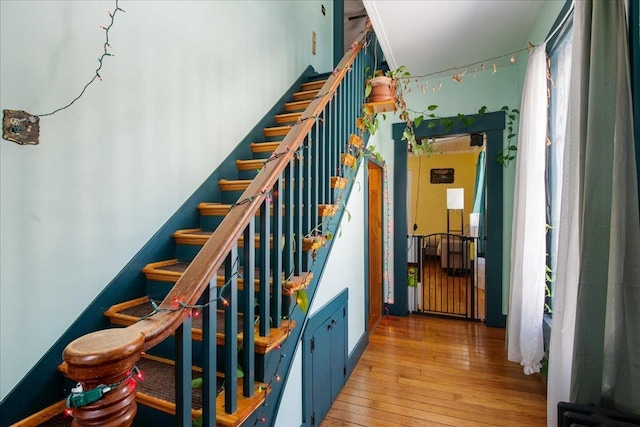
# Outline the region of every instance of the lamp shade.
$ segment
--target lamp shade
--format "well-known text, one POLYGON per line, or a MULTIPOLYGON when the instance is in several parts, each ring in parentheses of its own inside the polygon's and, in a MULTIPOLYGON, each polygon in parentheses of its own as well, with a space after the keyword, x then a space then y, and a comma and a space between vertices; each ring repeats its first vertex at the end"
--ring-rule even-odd
POLYGON ((447 209, 464 209, 464 188, 448 188, 447 191, 447 209))

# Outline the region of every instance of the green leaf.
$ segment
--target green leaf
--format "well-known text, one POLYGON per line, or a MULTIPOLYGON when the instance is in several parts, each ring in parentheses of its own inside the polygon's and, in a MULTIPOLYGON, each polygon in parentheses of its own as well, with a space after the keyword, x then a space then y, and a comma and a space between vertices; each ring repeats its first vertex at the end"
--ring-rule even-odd
POLYGON ((517 146, 513 145, 510 145, 509 148, 509 150, 513 151, 517 151, 517 146))
POLYGON ((372 89, 371 85, 366 85, 364 95, 365 98, 368 98, 372 90, 372 89))
POLYGON ((437 109, 439 107, 436 105, 429 105, 427 109, 429 110, 427 111, 433 111, 437 109))
POLYGON ((501 110, 502 111, 508 112, 509 111, 509 107, 505 105, 505 106, 502 107, 501 110))
POLYGON ((486 106, 482 106, 479 110, 478 113, 481 115, 485 114, 488 108, 486 106))
POLYGON ((237 376, 239 379, 244 377, 244 373, 242 368, 238 363, 237 368, 237 376))
POLYGON ((521 114, 520 113, 518 109, 513 109, 512 112, 517 114, 521 114))
POLYGON ((296 301, 302 312, 305 313, 308 311, 309 305, 309 301, 307 292, 303 289, 299 289, 301 290, 296 291, 296 301))
POLYGON ((192 427, 202 427, 203 420, 202 415, 201 415, 196 418, 192 420, 192 427))
POLYGON ((432 121, 428 123, 428 128, 432 128, 436 126, 436 122, 432 121))
POLYGON ((414 120, 414 125, 415 127, 419 127, 421 123, 424 119, 424 116, 420 115, 421 116, 417 116, 414 120))
POLYGON ((196 378, 192 380, 191 383, 192 388, 202 388, 203 383, 203 379, 201 378, 196 378))

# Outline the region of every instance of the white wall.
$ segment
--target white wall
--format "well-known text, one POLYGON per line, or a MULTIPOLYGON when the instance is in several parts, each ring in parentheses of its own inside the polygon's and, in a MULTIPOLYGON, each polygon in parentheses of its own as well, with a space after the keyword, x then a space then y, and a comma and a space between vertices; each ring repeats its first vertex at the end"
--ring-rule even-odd
POLYGON ((364 332, 365 292, 365 256, 368 249, 365 245, 364 192, 364 181, 363 163, 362 161, 355 180, 361 183, 355 184, 346 207, 351 216, 350 221, 346 213, 342 218, 341 227, 341 235, 336 234, 332 249, 318 288, 309 312, 312 316, 345 288, 349 288, 348 313, 348 352, 351 352, 364 332))
MULTIPOLYGON (((112 56, 105 59, 100 80, 89 87, 83 97, 70 108, 41 120, 40 146, 29 147, 0 140, 0 399, 4 398, 90 302, 203 181, 310 64, 320 72, 332 69, 332 1, 251 1, 120 1, 121 12, 109 33, 112 56), (311 30, 317 33, 318 56, 311 55, 311 30), (321 13, 321 3, 328 9, 325 17, 321 13)), ((44 114, 70 102, 94 74, 106 35, 98 26, 109 24, 108 10, 114 10, 115 1, 5 1, 0 1, 0 107, 44 114)))

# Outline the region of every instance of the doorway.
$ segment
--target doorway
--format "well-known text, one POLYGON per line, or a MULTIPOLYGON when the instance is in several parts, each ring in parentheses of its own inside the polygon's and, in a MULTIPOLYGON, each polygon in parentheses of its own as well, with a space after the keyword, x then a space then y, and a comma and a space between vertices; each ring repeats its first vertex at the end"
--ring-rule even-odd
POLYGON ((407 197, 408 227, 410 231, 408 260, 409 284, 409 312, 473 320, 484 320, 484 220, 484 207, 485 136, 481 134, 461 134, 433 138, 424 142, 432 145, 434 152, 429 155, 416 155, 409 150, 407 162, 408 186, 407 197))
POLYGON ((368 317, 366 320, 369 332, 373 329, 382 316, 383 306, 382 302, 383 298, 382 294, 383 282, 383 193, 384 177, 383 168, 379 165, 372 161, 367 161, 367 188, 368 228, 367 232, 368 240, 368 289, 369 298, 368 317))
MULTIPOLYGON (((487 160, 486 165, 486 197, 485 296, 485 321, 488 326, 505 328, 506 324, 506 316, 503 312, 503 283, 502 272, 503 250, 503 167, 499 162, 487 160)), ((492 159, 495 154, 502 150, 504 141, 505 115, 503 111, 489 113, 465 116, 473 121, 469 125, 462 124, 455 116, 449 119, 457 124, 447 128, 438 120, 425 120, 415 130, 416 138, 424 138, 455 134, 474 133, 486 133, 487 159, 492 159)), ((394 221, 394 269, 393 273, 395 282, 394 304, 389 306, 389 314, 404 316, 408 315, 407 266, 407 236, 409 235, 406 221, 394 221)), ((392 134, 394 141, 394 193, 393 197, 395 218, 407 218, 407 167, 406 142, 401 139, 405 127, 404 123, 393 124, 392 134)))

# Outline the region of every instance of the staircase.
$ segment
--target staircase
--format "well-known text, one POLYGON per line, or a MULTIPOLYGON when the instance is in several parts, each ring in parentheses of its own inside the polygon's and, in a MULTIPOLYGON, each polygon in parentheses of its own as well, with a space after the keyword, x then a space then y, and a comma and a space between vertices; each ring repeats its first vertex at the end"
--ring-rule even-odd
MULTIPOLYGON (((203 200, 198 206, 200 227, 176 230, 173 234, 175 249, 174 258, 152 260, 141 270, 146 279, 146 294, 111 306, 104 314, 113 328, 87 334, 67 345, 59 370, 71 383, 83 385, 70 398, 78 403, 71 411, 77 425, 176 425, 231 426, 267 424, 275 417, 283 389, 281 378, 287 374, 292 360, 285 356, 293 353, 306 322, 306 310, 315 293, 330 246, 342 213, 341 204, 348 193, 359 158, 361 138, 353 137, 363 95, 364 70, 373 55, 364 55, 369 31, 365 31, 333 72, 303 84, 263 133, 264 140, 250 143, 252 158, 236 159, 237 174, 219 179, 220 200, 203 200)), ((72 418, 61 414, 61 402, 15 425, 70 425, 72 418)))

